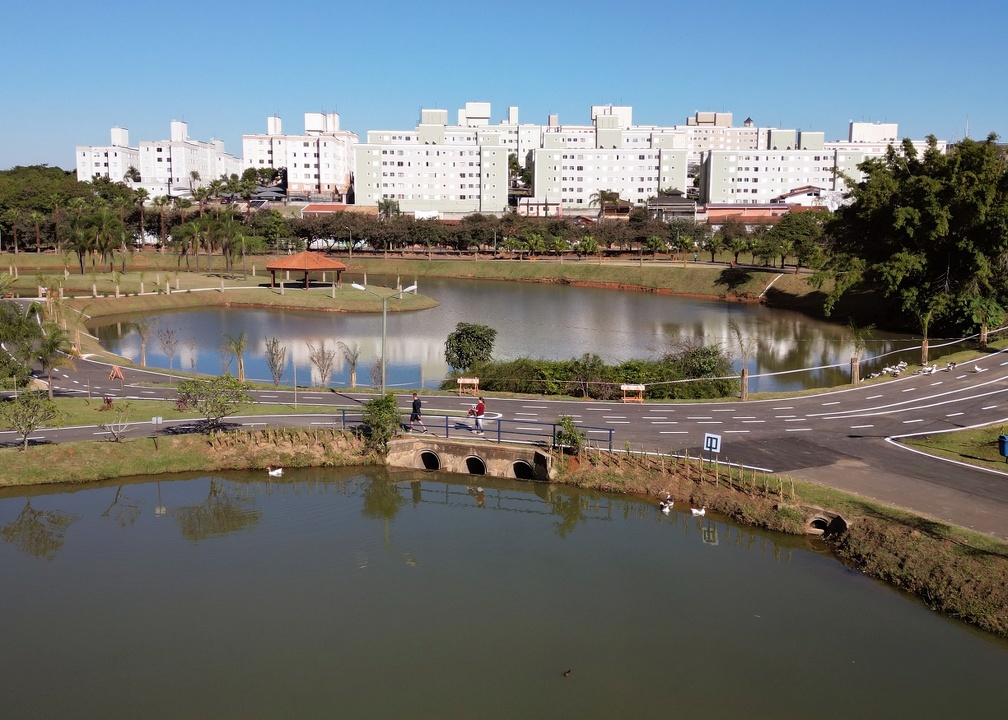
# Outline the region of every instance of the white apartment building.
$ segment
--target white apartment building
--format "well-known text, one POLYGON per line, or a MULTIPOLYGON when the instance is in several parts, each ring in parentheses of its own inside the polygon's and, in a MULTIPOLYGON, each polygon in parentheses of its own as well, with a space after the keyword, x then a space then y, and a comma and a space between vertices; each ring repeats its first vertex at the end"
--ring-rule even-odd
MULTIPOLYGON (((866 158, 884 156, 890 146, 901 149, 897 124, 876 124, 851 122, 848 141, 825 141, 823 133, 767 128, 765 144, 759 149, 744 151, 712 150, 703 155, 701 198, 708 203, 729 203, 758 204, 774 202, 798 189, 817 188, 826 193, 842 193, 848 190, 844 175, 856 184, 864 178, 858 167, 866 158)), ((911 142, 919 154, 928 147, 925 140, 915 140, 911 142)), ((939 140, 937 147, 940 152, 945 153, 947 143, 939 140)))
POLYGON ((128 129, 114 126, 111 130, 111 142, 109 146, 77 146, 75 150, 78 181, 90 182, 95 176, 107 178, 114 182, 123 182, 130 167, 139 168, 140 149, 129 147, 128 129))
POLYGON ((480 109, 471 106, 486 104, 468 103, 466 109, 474 111, 466 115, 460 112, 459 118, 465 125, 447 126, 447 111, 440 109, 422 109, 420 124, 413 131, 368 131, 367 142, 355 146, 355 202, 359 205, 376 205, 383 200, 395 200, 402 212, 429 214, 437 213, 443 217, 460 216, 473 213, 501 214, 506 210, 508 199, 508 148, 502 141, 502 131, 482 122, 485 118, 480 109))
POLYGON ((140 183, 127 183, 132 187, 145 189, 150 196, 190 196, 192 190, 222 176, 241 173, 241 159, 225 152, 223 141, 217 140, 206 142, 188 139, 187 122, 172 120, 170 126, 170 140, 142 141, 136 149, 128 147, 128 131, 123 128, 112 128, 112 146, 103 148, 83 146, 76 147, 78 180, 90 181, 95 174, 106 176, 115 181, 122 181, 130 166, 138 168, 141 178, 140 183), (194 181, 192 175, 195 170, 200 179, 194 181))
POLYGON ((267 118, 267 132, 263 134, 250 134, 242 136, 244 168, 286 168, 289 193, 322 196, 335 201, 343 201, 352 185, 355 159, 354 148, 359 141, 356 133, 340 130, 339 114, 335 113, 304 113, 304 133, 300 135, 283 135, 281 118, 274 116, 267 118))

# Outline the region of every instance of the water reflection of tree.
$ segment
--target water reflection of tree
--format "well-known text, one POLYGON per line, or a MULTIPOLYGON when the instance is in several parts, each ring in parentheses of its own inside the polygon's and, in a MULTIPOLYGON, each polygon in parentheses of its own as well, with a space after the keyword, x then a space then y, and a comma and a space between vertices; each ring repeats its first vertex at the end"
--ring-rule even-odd
POLYGON ((64 543, 66 530, 76 517, 65 512, 50 510, 37 510, 31 507, 30 498, 27 498, 25 507, 15 520, 0 530, 6 542, 10 543, 26 554, 51 561, 64 543))
POLYGON ((133 501, 122 493, 123 486, 119 485, 117 489, 111 505, 102 513, 101 517, 106 518, 114 517, 121 527, 132 526, 140 514, 141 510, 141 505, 137 502, 133 501))
POLYGON ((209 492, 206 500, 202 504, 175 508, 171 513, 185 538, 194 542, 208 538, 248 529, 257 524, 261 518, 261 511, 248 509, 253 502, 244 498, 235 498, 230 496, 220 480, 211 477, 209 492))
POLYGON ((551 511, 559 517, 555 524, 556 534, 560 537, 565 537, 574 530, 578 523, 586 521, 580 499, 555 492, 550 499, 551 511))
POLYGON ((363 503, 362 514, 366 517, 377 519, 389 520, 394 519, 400 508, 407 501, 400 495, 398 486, 394 483, 387 479, 371 478, 362 488, 363 503))

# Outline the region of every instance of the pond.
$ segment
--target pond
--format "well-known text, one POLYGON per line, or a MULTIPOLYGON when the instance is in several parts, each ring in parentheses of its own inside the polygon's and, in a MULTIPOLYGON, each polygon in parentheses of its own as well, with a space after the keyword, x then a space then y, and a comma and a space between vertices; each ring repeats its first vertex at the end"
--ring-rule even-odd
POLYGON ((715 517, 693 518, 686 507, 663 516, 654 505, 565 487, 452 476, 353 469, 291 470, 279 481, 258 473, 139 478, 126 484, 0 493, 0 561, 5 585, 0 597, 0 687, 5 717, 176 718, 180 717, 661 718, 684 711, 710 717, 788 718, 1000 716, 1008 647, 847 569, 816 541, 751 531, 715 517))
MULTIPOLYGON (((386 345, 388 386, 437 388, 449 370, 444 359, 444 342, 459 322, 487 324, 498 331, 493 357, 500 359, 529 358, 568 359, 592 352, 609 362, 656 357, 675 350, 684 342, 717 343, 739 356, 733 324, 754 348, 749 364, 752 392, 795 390, 850 382, 850 329, 793 312, 763 306, 561 285, 421 278, 419 291, 440 302, 439 307, 412 313, 388 312, 386 345)), ((210 374, 235 370, 233 359, 222 349, 224 334, 247 333, 246 377, 269 381, 270 374, 264 358, 266 338, 277 337, 287 349, 288 367, 283 382, 308 384, 312 372, 308 344, 336 349, 338 340, 361 349, 357 382, 372 384, 367 369, 381 353, 381 319, 380 314, 316 313, 290 310, 212 309, 170 313, 155 315, 160 328, 174 328, 180 342, 173 366, 210 374)), ((141 342, 127 317, 104 318, 94 331, 104 347, 139 363, 141 342)), ((920 343, 909 336, 878 332, 870 339, 865 356, 872 358, 920 343)), ((168 368, 168 358, 153 336, 147 346, 148 365, 168 368)), ((349 386, 349 366, 338 351, 331 384, 349 386)), ((862 374, 897 360, 892 356, 862 366, 862 374)), ((919 352, 906 352, 902 358, 919 362, 919 352)), ((384 280, 392 287, 395 278, 384 280)))

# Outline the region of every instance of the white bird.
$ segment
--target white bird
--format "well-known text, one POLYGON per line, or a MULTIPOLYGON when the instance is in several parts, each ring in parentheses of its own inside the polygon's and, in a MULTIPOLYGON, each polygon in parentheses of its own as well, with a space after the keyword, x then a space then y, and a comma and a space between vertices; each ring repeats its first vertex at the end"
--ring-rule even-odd
POLYGON ((704 516, 706 512, 706 506, 704 505, 701 509, 691 508, 692 516, 704 516))
POLYGON ((982 368, 977 365, 974 366, 974 371, 978 373, 981 372, 982 372, 986 369, 984 368, 982 368))
POLYGON ((673 507, 674 503, 670 495, 667 495, 666 499, 660 501, 659 506, 662 513, 668 514, 673 507))
POLYGON ((274 468, 270 467, 272 466, 267 466, 268 476, 278 477, 283 475, 283 467, 274 468))

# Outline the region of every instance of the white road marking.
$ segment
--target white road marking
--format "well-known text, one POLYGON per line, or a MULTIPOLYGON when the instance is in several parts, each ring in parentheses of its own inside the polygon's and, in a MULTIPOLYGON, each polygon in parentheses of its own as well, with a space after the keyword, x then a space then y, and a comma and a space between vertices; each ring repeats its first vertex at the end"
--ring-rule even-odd
POLYGON ((658 425, 678 424, 678 422, 676 421, 654 421, 649 424, 658 425))
POLYGON ((909 420, 902 421, 904 425, 905 424, 919 423, 925 421, 922 419, 913 419, 909 420))
POLYGON ((746 420, 742 422, 744 423, 742 424, 757 423, 764 423, 767 421, 763 420, 746 420))
POLYGON ((948 414, 944 417, 955 417, 964 415, 964 413, 962 412, 959 412, 955 413, 948 414))
POLYGON ((981 410, 989 410, 994 409, 998 407, 997 405, 993 405, 989 406, 986 406, 981 408, 981 410))
POLYGON ((709 421, 699 421, 695 424, 701 425, 714 424, 723 424, 723 422, 721 421, 715 421, 711 420, 709 421))
POLYGON ((884 397, 880 394, 878 395, 874 395, 866 397, 866 400, 878 399, 879 398, 884 397))
POLYGON ((626 419, 626 416, 611 416, 605 415, 607 416, 603 416, 604 419, 626 419))
POLYGON ((777 407, 771 408, 776 411, 779 410, 785 410, 794 409, 793 406, 780 406, 782 407, 777 407))
POLYGON ((730 408, 726 409, 714 409, 713 412, 734 412, 737 410, 734 408, 730 408))
POLYGON ((786 422, 800 422, 808 420, 806 418, 798 417, 794 417, 792 418, 783 420, 786 422))
POLYGON ((834 401, 830 402, 825 402, 821 404, 824 406, 839 405, 841 401, 834 401))
POLYGON ((659 434, 688 434, 688 431, 659 431, 659 434))
POLYGON ((630 424, 630 421, 626 420, 608 420, 607 419, 606 424, 630 424))
POLYGON ((871 428, 875 426, 872 424, 867 424, 865 425, 858 425, 850 426, 851 429, 856 429, 871 428))
POLYGON ((537 417, 539 413, 514 412, 514 416, 524 416, 537 417))
POLYGON ((904 393, 916 390, 916 387, 909 387, 902 390, 904 393))
POLYGON ((786 428, 785 431, 788 432, 795 432, 810 431, 813 429, 811 428, 786 428))
POLYGON ((737 433, 748 433, 751 431, 747 430, 726 430, 722 432, 726 433, 724 434, 737 433))
POLYGON ((687 416, 688 421, 689 420, 708 420, 712 419, 712 416, 687 416))
POLYGON ((530 409, 546 409, 549 407, 547 406, 546 406, 524 405, 522 407, 530 409))
POLYGON ((542 428, 538 426, 535 427, 517 426, 516 425, 515 430, 524 431, 538 431, 542 429, 542 428))
POLYGON ((935 386, 943 384, 943 381, 938 381, 930 383, 931 386, 935 386))

